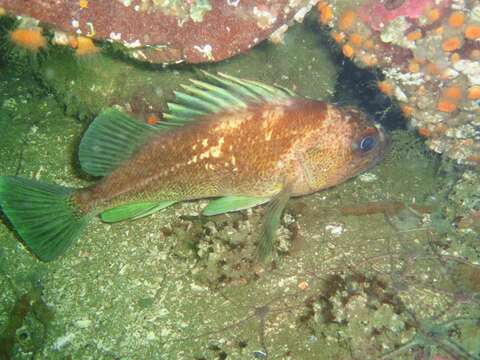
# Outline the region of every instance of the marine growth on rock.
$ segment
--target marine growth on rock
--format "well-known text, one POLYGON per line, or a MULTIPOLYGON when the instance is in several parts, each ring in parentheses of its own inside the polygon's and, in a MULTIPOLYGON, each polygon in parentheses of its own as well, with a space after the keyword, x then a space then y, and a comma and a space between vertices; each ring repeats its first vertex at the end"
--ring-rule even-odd
POLYGON ((331 27, 331 36, 338 44, 343 54, 362 67, 380 67, 386 79, 378 84, 381 91, 397 99, 410 125, 426 138, 428 146, 433 150, 456 160, 460 163, 478 166, 480 161, 480 6, 477 0, 445 0, 441 1, 423 0, 388 1, 380 0, 367 0, 354 3, 348 1, 333 0, 318 2, 319 22, 331 27))

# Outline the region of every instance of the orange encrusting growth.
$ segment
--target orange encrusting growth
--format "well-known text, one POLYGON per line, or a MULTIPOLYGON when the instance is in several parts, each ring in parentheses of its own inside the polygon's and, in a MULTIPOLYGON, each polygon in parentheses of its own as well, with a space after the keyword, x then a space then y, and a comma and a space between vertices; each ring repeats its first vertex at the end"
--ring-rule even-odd
POLYGON ((72 48, 76 49, 78 46, 78 41, 76 37, 73 36, 69 38, 69 44, 72 48))
POLYGON ((352 58, 354 54, 354 50, 352 46, 349 44, 344 44, 342 48, 342 52, 346 58, 352 58))
POLYGON ((463 12, 459 11, 454 11, 450 16, 448 20, 448 22, 449 26, 454 27, 460 27, 464 24, 465 18, 463 12))
POLYGON ((454 101, 453 103, 451 100, 445 99, 441 99, 437 104, 437 110, 448 113, 454 112, 457 108, 457 106, 454 101))
POLYGON ((77 39, 77 45, 76 49, 75 54, 79 56, 88 55, 94 54, 100 50, 96 47, 91 38, 80 36, 77 39))
POLYGON ((429 10, 428 10, 426 15, 429 22, 432 23, 436 21, 440 18, 440 11, 438 8, 434 8, 429 10))
POLYGON ((411 61, 408 66, 408 70, 413 73, 416 73, 420 71, 420 65, 419 63, 415 61, 411 61))
POLYGON ((480 98, 480 86, 471 86, 467 91, 467 98, 470 100, 479 100, 480 98))
POLYGON ((319 19, 322 24, 326 24, 330 22, 333 18, 333 11, 330 5, 326 4, 328 3, 321 1, 317 6, 317 8, 320 13, 319 19))
POLYGON ((445 97, 454 100, 459 100, 462 98, 463 94, 462 88, 459 86, 453 85, 444 89, 442 93, 444 98, 445 97))
POLYGON ((480 39, 480 26, 478 25, 470 24, 472 25, 469 25, 465 28, 464 33, 465 37, 470 40, 475 40, 480 39))
POLYGON ((357 33, 354 33, 350 35, 349 39, 350 43, 356 47, 360 47, 362 43, 362 39, 361 35, 357 33))
POLYGON ((418 132, 421 136, 426 137, 430 137, 432 136, 432 132, 427 128, 426 127, 422 127, 418 129, 418 132))
POLYGON ((34 28, 19 28, 15 30, 10 33, 10 40, 17 45, 32 51, 35 52, 42 48, 46 47, 47 43, 46 37, 42 36, 42 32, 41 28, 36 27, 34 28))
POLYGON ((414 41, 418 40, 422 38, 422 32, 420 30, 417 30, 409 32, 406 36, 409 41, 414 41))
POLYGON ((414 108, 411 106, 407 105, 403 105, 401 108, 402 112, 405 117, 410 117, 412 116, 414 112, 414 108))
POLYGON ((443 41, 442 45, 442 49, 446 52, 450 52, 454 51, 458 49, 462 46, 462 40, 458 37, 452 37, 443 41))
POLYGON ((357 15, 355 11, 350 9, 348 10, 347 10, 341 15, 338 26, 339 26, 339 29, 343 31, 347 30, 352 27, 355 22, 357 15))
POLYGON ((340 43, 345 39, 345 35, 344 33, 340 33, 332 31, 331 33, 331 37, 335 40, 336 43, 340 43))
POLYGON ((384 94, 389 96, 393 94, 393 88, 392 84, 388 81, 384 80, 385 81, 379 81, 377 84, 378 87, 380 91, 384 94))

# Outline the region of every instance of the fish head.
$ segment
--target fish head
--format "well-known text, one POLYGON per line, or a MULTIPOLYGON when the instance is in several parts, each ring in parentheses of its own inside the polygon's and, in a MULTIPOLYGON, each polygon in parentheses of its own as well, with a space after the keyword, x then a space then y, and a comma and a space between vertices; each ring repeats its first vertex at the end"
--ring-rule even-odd
POLYGON ((305 137, 300 155, 296 158, 300 160, 303 173, 300 181, 304 181, 303 188, 309 190, 304 192, 315 192, 336 185, 373 167, 384 157, 390 146, 390 140, 382 126, 371 119, 364 113, 354 107, 338 107, 328 104, 327 114, 318 127, 305 137))
POLYGON ((384 158, 386 152, 390 149, 391 141, 382 125, 369 118, 366 114, 355 108, 346 108, 341 110, 347 123, 351 127, 350 136, 346 138, 345 147, 343 151, 345 160, 344 173, 345 179, 352 177, 373 167, 384 158))

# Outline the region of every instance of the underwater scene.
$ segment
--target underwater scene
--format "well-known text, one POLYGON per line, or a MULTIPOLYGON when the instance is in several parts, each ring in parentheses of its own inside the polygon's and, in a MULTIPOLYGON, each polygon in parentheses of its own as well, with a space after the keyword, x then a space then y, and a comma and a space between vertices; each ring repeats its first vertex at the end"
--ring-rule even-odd
POLYGON ((30 1, 0 0, 0 360, 17 359, 319 359, 480 359, 480 5, 478 0, 104 0, 30 1))

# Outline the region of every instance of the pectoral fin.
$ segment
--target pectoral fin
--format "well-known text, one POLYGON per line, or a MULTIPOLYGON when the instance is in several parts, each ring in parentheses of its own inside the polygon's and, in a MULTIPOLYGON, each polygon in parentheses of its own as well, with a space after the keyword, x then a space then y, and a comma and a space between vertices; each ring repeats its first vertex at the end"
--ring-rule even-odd
POLYGON ((229 196, 209 201, 211 202, 203 209, 202 214, 206 216, 209 216, 221 214, 229 212, 238 211, 250 208, 268 202, 270 198, 247 197, 235 196, 229 196))
POLYGON ((100 214, 101 219, 105 222, 110 223, 127 220, 134 220, 151 214, 162 209, 172 205, 176 201, 163 201, 161 202, 147 202, 127 204, 116 207, 105 211, 100 214))
POLYGON ((273 246, 277 230, 280 224, 282 214, 291 194, 290 187, 288 186, 276 195, 268 205, 264 221, 258 246, 258 254, 260 261, 264 262, 273 254, 273 246))

